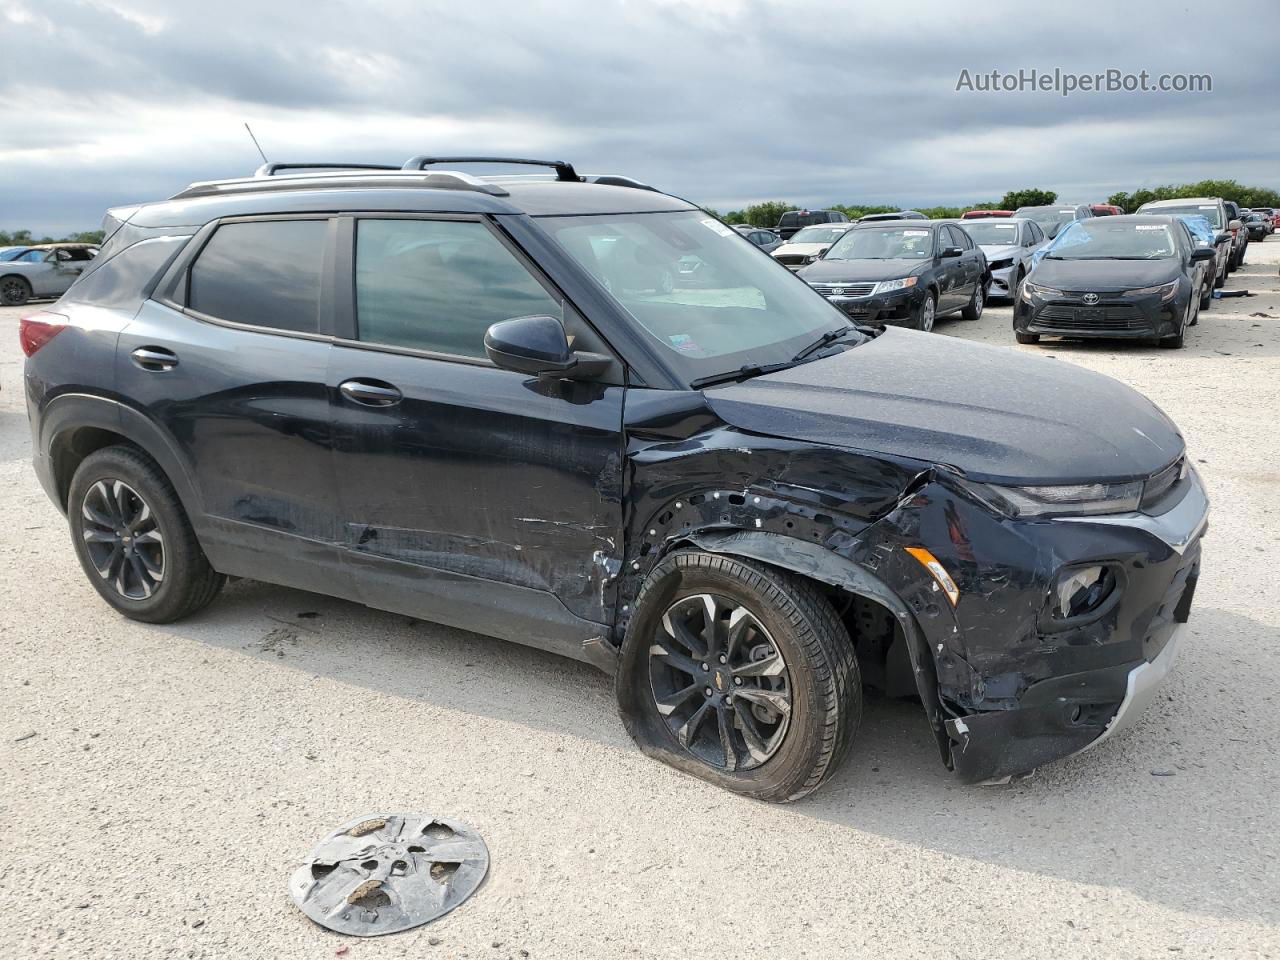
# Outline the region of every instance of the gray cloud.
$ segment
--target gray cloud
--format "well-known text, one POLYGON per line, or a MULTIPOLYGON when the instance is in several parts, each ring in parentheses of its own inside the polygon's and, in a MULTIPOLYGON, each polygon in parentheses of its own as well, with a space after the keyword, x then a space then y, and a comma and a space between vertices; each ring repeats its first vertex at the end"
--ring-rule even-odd
POLYGON ((1020 3, 883 5, 744 0, 625 2, 566 0, 550 11, 527 4, 449 4, 390 0, 354 5, 286 0, 189 5, 148 0, 66 3, 9 0, 0 11, 0 101, 20 122, 0 128, 0 226, 58 231, 95 225, 107 204, 165 196, 193 179, 242 174, 257 159, 239 123, 250 119, 273 159, 401 160, 413 153, 488 151, 565 156, 589 172, 625 172, 721 209, 773 197, 808 204, 859 200, 916 204, 997 199, 1006 189, 1037 185, 1083 200, 1155 183, 1224 176, 1279 187, 1280 126, 1276 122, 1280 9, 1272 0, 1235 3, 1229 40, 1205 34, 1205 8, 1153 2, 1049 7, 1020 3), (1213 93, 957 93, 959 71, 1054 69, 1211 73, 1213 93))

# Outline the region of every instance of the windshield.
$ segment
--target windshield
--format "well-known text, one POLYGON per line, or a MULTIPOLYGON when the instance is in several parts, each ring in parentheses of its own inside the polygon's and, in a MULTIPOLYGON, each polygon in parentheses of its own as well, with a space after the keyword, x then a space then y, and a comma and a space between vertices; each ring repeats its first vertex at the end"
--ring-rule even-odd
POLYGON ((981 245, 1017 245, 1019 227, 1017 223, 970 221, 956 224, 968 234, 975 243, 981 245))
POLYGON ((825 260, 858 260, 925 259, 932 256, 932 231, 927 228, 893 227, 864 227, 849 231, 828 250, 825 260))
POLYGON ((1031 219, 1042 225, 1060 225, 1075 219, 1076 211, 1072 208, 1065 208, 1046 206, 1042 207, 1030 207, 1020 208, 1015 212, 1015 216, 1031 219))
POLYGON ((1060 234, 1046 258, 1060 260, 1134 259, 1151 260, 1168 258, 1176 256, 1176 246, 1170 227, 1164 224, 1116 223, 1113 218, 1095 218, 1074 223, 1060 234))
POLYGON ((1215 229, 1221 229, 1223 226, 1220 207, 1216 204, 1199 205, 1195 204, 1188 205, 1149 207, 1140 208, 1139 213, 1163 216, 1176 216, 1195 215, 1202 216, 1209 220, 1215 229))
POLYGON ((847 318, 824 298, 737 233, 699 210, 676 212, 543 217, 539 223, 610 292, 660 348, 665 358, 688 381, 749 366, 786 362, 825 331, 850 326, 847 318))
POLYGON ((6 247, 0 247, 0 262, 5 262, 14 260, 30 248, 19 246, 8 246, 6 247))
POLYGON ((800 243, 811 244, 824 244, 831 243, 840 238, 848 230, 822 226, 811 226, 803 229, 794 234, 788 243, 795 244, 800 243))

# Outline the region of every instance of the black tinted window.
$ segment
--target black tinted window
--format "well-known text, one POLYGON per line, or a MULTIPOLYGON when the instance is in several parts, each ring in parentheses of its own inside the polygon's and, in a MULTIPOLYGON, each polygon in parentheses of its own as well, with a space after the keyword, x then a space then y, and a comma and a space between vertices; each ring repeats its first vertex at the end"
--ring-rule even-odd
POLYGON ((356 286, 359 338, 364 341, 470 357, 484 357, 483 337, 489 325, 522 315, 562 315, 560 306, 483 224, 473 221, 387 220, 365 219, 358 223, 356 247, 356 286))
POLYGON ((228 321, 302 332, 317 332, 322 262, 328 225, 326 220, 236 222, 220 226, 194 262, 190 274, 188 306, 202 313, 228 321))

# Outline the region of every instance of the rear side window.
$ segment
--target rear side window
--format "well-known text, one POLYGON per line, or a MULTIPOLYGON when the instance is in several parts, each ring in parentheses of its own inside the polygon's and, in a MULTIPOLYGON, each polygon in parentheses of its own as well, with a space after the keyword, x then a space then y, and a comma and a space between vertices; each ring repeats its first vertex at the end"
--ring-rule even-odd
POLYGON ((306 333, 318 332, 322 264, 328 226, 327 220, 231 222, 219 227, 191 265, 187 306, 210 317, 233 322, 306 333))
POLYGON ((500 321, 526 315, 561 316, 561 307, 482 223, 471 221, 443 221, 400 219, 361 219, 356 233, 356 293, 358 336, 363 341, 467 357, 485 358, 483 338, 488 326, 500 321))
POLYGON ((60 302, 82 302, 105 308, 122 309, 140 306, 148 286, 189 240, 189 236, 170 236, 142 240, 103 263, 100 269, 83 275, 75 281, 60 302))

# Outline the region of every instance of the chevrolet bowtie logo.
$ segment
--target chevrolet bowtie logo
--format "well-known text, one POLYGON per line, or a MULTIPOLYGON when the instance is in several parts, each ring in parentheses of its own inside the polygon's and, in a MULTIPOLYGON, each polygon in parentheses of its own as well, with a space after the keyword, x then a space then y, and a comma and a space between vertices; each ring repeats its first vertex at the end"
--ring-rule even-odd
POLYGON ((720 673, 716 673, 714 679, 715 684, 718 690, 723 690, 724 686, 724 681, 722 676, 720 673))

